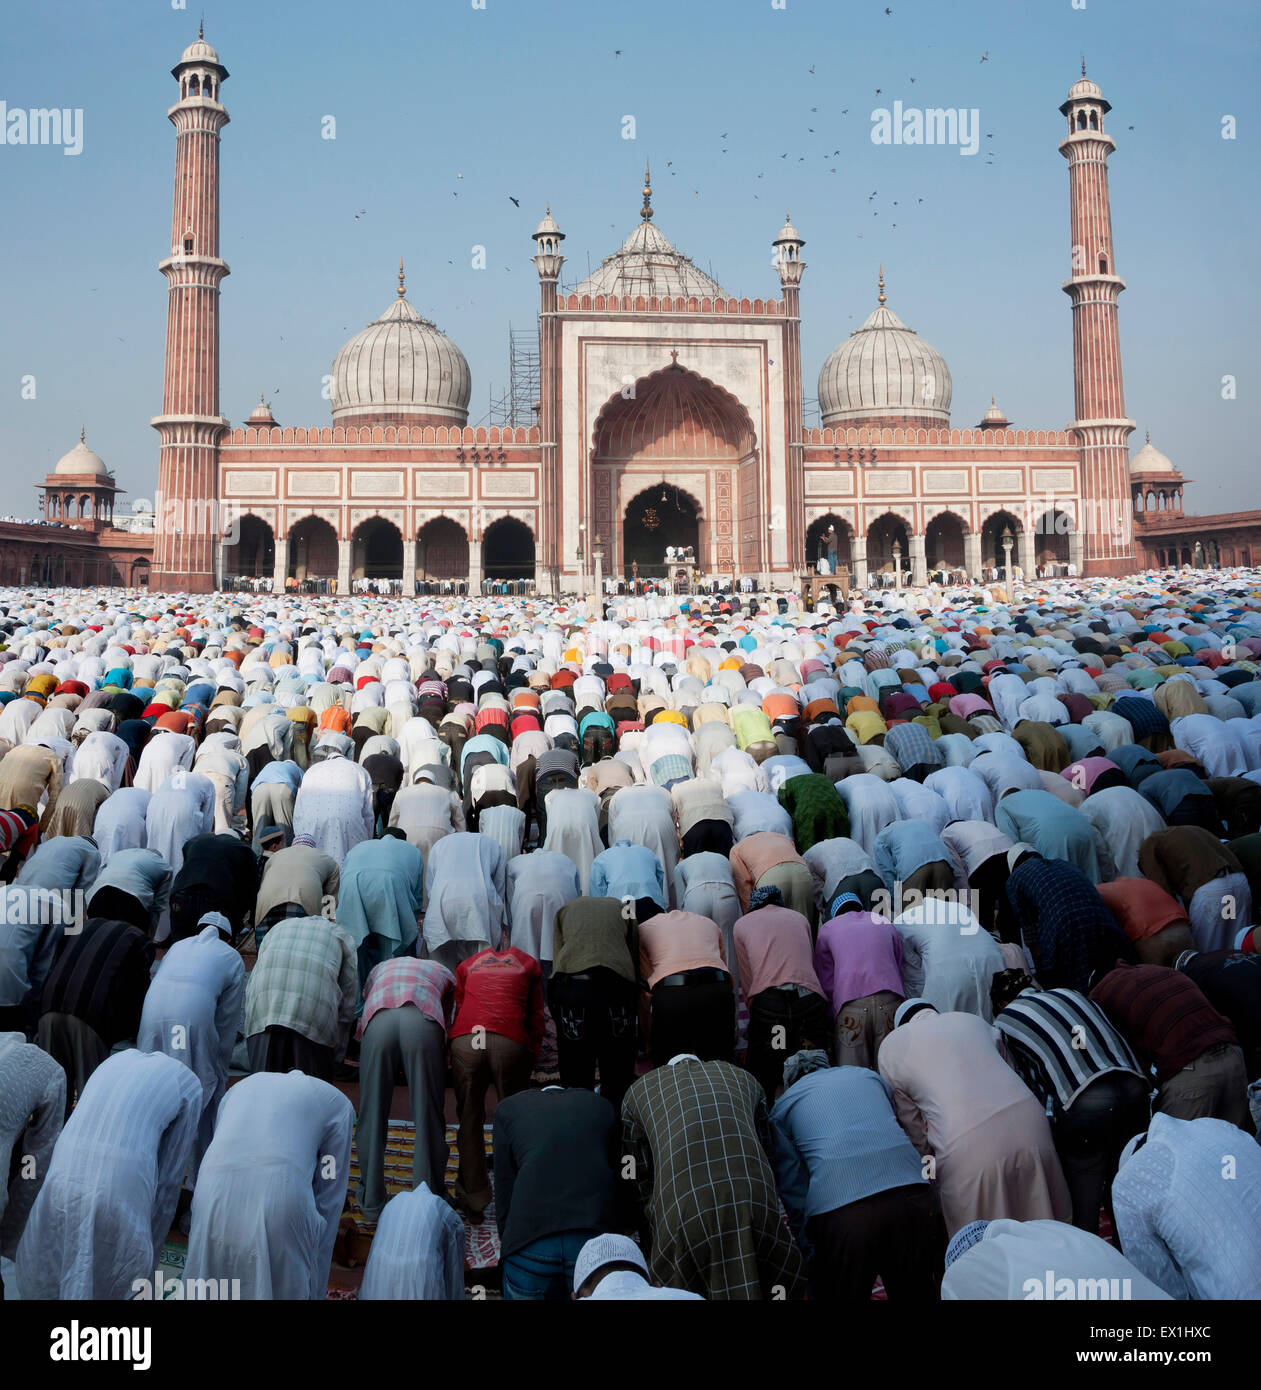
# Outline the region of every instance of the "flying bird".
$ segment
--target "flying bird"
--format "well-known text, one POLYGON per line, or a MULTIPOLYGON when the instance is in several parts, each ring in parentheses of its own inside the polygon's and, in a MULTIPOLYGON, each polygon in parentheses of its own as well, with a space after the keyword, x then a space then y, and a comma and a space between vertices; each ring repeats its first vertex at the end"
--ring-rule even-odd
POLYGON ((808 70, 810 74, 815 74, 815 65, 811 65, 808 70))
POLYGON ((508 195, 510 200, 515 206, 519 208, 520 204, 519 200, 511 195, 508 195))
POLYGON ((983 63, 989 60, 989 52, 988 50, 981 56, 980 62, 983 63))
POLYGON ((886 16, 891 16, 893 13, 892 9, 886 6, 885 12, 886 16))
POLYGON ((878 96, 882 94, 882 89, 875 89, 875 95, 878 96))
POLYGON ((615 50, 615 57, 620 57, 623 51, 619 49, 620 50, 615 50))

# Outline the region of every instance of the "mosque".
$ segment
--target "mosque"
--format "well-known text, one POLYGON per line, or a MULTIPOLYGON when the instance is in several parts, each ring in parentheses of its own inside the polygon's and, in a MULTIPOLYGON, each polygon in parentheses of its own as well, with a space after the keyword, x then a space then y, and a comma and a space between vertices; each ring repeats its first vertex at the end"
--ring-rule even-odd
MULTIPOLYGON (((692 547, 701 577, 757 576, 765 586, 792 586, 829 548, 859 585, 893 569, 922 584, 929 572, 1002 566, 1005 538, 1021 571, 1121 575, 1151 564, 1261 562, 1261 513, 1200 519, 1183 513, 1183 474, 1149 443, 1130 459, 1118 322, 1120 279, 1112 233, 1107 162, 1116 145, 1105 124, 1111 105, 1084 72, 1063 101, 1060 151, 1069 165, 1070 274, 1061 287, 1071 301, 1074 418, 1060 428, 1015 427, 994 402, 972 428, 951 424, 952 383, 947 361, 892 310, 881 273, 871 315, 824 361, 817 378, 819 425, 806 427, 800 329, 805 240, 788 218, 773 241, 776 282, 752 296, 730 292, 675 247, 659 226, 647 169, 638 222, 621 246, 572 289, 562 286, 564 232, 549 207, 533 236, 539 285, 537 397, 525 423, 470 426, 471 371, 457 344, 410 301, 401 262, 393 299, 332 358, 330 422, 281 425, 263 401, 237 426, 219 410, 220 285, 229 272, 219 244, 220 136, 229 119, 221 94, 229 72, 200 34, 172 70, 179 96, 167 113, 177 136, 170 252, 159 264, 169 288, 162 412, 151 419, 161 444, 151 583, 162 589, 205 592, 245 576, 348 590, 356 579, 400 581, 405 594, 424 583, 526 580, 544 594, 587 589, 594 576, 663 575, 666 547, 692 547)), ((52 474, 48 505, 63 505, 52 474)))

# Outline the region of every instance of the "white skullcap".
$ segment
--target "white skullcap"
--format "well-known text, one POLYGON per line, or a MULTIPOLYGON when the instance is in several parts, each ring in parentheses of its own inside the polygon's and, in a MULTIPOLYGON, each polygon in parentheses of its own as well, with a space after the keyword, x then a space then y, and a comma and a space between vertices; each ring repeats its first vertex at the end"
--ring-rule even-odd
POLYGON ((616 1234, 604 1234, 592 1238, 586 1242, 579 1252, 574 1267, 574 1293, 578 1291, 591 1275, 605 1266, 613 1264, 630 1264, 641 1270, 646 1278, 648 1274, 648 1267, 640 1247, 628 1236, 616 1234))

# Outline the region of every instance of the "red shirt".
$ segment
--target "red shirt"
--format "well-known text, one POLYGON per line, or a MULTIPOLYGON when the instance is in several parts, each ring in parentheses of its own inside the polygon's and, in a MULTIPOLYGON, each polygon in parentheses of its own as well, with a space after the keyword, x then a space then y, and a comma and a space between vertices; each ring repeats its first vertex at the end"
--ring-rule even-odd
POLYGON ((542 976, 539 962, 516 947, 504 951, 485 950, 459 964, 456 976, 456 1012, 449 1036, 454 1038, 471 1034, 477 1028, 506 1037, 526 1047, 537 1058, 545 1028, 542 976))

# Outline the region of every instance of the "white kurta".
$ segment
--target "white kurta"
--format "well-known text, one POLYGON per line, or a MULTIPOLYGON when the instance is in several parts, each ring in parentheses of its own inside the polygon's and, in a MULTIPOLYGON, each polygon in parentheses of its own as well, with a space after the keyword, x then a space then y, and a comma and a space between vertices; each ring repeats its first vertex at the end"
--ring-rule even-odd
POLYGON ((942 1301, 1017 1301, 1091 1297, 1091 1290, 1108 1299, 1165 1300, 1170 1296, 1149 1280, 1122 1253, 1095 1234, 1054 1220, 1018 1221, 1004 1218, 990 1221, 981 1240, 958 1257, 947 1270, 941 1288, 942 1301))
POLYGON ((214 824, 215 789, 209 778, 197 773, 188 773, 165 784, 153 793, 146 809, 147 847, 161 855, 171 867, 174 876, 182 868, 184 847, 189 838, 212 831, 214 824))
POLYGON ((286 1074, 257 1073, 232 1086, 219 1107, 214 1139, 203 1160, 194 1197, 185 1279, 239 1279, 242 1300, 322 1300, 326 1293, 329 1268, 348 1182, 354 1112, 350 1103, 334 1086, 295 1070, 286 1074))
POLYGON ((567 857, 554 851, 538 850, 528 855, 519 855, 510 862, 507 869, 509 904, 510 944, 541 962, 551 962, 553 955, 553 931, 555 915, 565 905, 580 896, 581 891, 576 867, 567 857))
POLYGON ((341 756, 334 756, 312 765, 305 773, 294 803, 293 828, 295 836, 310 836, 316 845, 340 863, 354 845, 373 836, 375 825, 371 776, 364 768, 341 756))
POLYGON ((902 939, 905 998, 924 997, 941 1013, 962 1012, 975 1014, 992 1023, 990 988, 993 975, 1006 967, 999 945, 964 906, 941 899, 927 899, 921 905, 905 911, 893 921, 902 939))
POLYGON ((498 945, 504 922, 506 881, 506 868, 501 847, 494 841, 474 833, 458 832, 440 839, 432 849, 426 866, 425 885, 426 910, 423 927, 424 944, 430 954, 449 941, 478 942, 488 946, 498 945))
POLYGON ((117 789, 99 808, 93 830, 93 837, 97 842, 103 864, 107 863, 111 855, 121 850, 145 848, 147 837, 147 810, 151 794, 139 787, 117 789))
POLYGON ((232 1053, 244 1019, 245 967, 239 953, 221 939, 217 927, 207 926, 196 935, 173 944, 164 956, 146 994, 136 1044, 141 1052, 162 1052, 191 1069, 202 1086, 202 1106, 190 1174, 195 1182, 198 1166, 211 1141, 218 1104, 224 1094, 232 1053))
POLYGON ((71 762, 68 780, 72 782, 87 779, 99 781, 112 793, 120 787, 129 755, 127 744, 113 733, 98 731, 88 734, 76 750, 71 762))
POLYGON ((661 787, 637 786, 616 791, 608 805, 608 828, 610 845, 623 838, 649 849, 662 864, 670 909, 676 908, 674 874, 680 853, 680 841, 673 813, 673 803, 668 791, 661 787))
POLYGON ((545 802, 547 832, 543 848, 563 854, 576 865, 583 894, 589 890, 591 865, 604 848, 599 832, 599 799, 594 792, 584 788, 559 788, 549 793, 545 802))
POLYGON ((181 1181, 194 1143, 202 1100, 200 1083, 188 1068, 161 1054, 145 1054, 133 1049, 113 1054, 92 1074, 54 1149, 44 1185, 35 1202, 17 1252, 17 1278, 22 1299, 130 1299, 136 1279, 152 1281, 175 1210, 181 1181))
POLYGON ((61 1066, 40 1048, 26 1042, 21 1032, 0 1033, 0 1246, 0 1255, 12 1259, 48 1170, 55 1143, 62 1129, 65 1107, 66 1076, 61 1066))
POLYGON ((464 1225, 445 1200, 431 1192, 424 1181, 415 1189, 394 1194, 382 1211, 373 1239, 359 1294, 359 1300, 464 1300, 465 1237, 464 1225))
POLYGON ((169 730, 155 730, 142 750, 132 784, 153 794, 178 770, 191 768, 195 753, 195 742, 190 736, 169 730))

